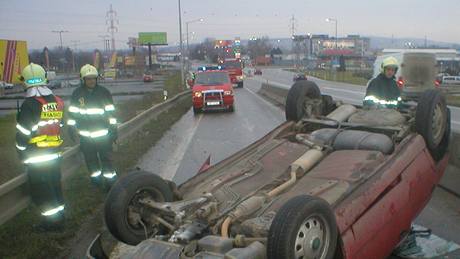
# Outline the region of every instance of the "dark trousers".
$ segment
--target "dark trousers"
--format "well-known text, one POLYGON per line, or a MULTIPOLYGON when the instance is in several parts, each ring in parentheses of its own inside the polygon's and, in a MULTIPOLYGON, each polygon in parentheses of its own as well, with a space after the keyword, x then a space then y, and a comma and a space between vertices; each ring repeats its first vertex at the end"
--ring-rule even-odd
POLYGON ((85 161, 89 172, 92 174, 100 170, 102 173, 114 171, 113 162, 113 154, 112 141, 108 138, 104 138, 104 137, 92 139, 93 138, 80 137, 80 148, 84 156, 85 161))
POLYGON ((58 159, 47 162, 27 165, 27 171, 29 179, 30 188, 32 200, 40 209, 42 213, 48 210, 53 209, 59 206, 64 205, 64 200, 62 192, 61 183, 61 174, 60 169, 61 163, 61 159, 58 159))

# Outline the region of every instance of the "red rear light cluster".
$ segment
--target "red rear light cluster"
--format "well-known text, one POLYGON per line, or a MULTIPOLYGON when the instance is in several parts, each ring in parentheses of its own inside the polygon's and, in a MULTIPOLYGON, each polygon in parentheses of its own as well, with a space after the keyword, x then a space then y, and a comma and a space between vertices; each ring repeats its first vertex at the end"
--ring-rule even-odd
POLYGON ((435 80, 434 83, 435 87, 438 88, 440 87, 440 81, 439 80, 435 80))
POLYGON ((404 82, 405 84, 403 77, 399 77, 397 81, 397 84, 400 89, 402 89, 404 86, 404 82))

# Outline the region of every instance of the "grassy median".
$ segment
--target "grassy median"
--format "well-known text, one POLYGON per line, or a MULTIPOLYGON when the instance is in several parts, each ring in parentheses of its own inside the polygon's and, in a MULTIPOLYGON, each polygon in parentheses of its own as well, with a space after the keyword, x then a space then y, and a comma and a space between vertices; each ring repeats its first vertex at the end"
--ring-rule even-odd
MULTIPOLYGON (((66 222, 65 229, 61 232, 39 232, 32 227, 39 221, 37 208, 33 205, 0 227, 0 258, 55 258, 59 257, 68 258, 67 254, 72 246, 72 242, 78 242, 78 233, 82 232, 80 228, 95 217, 95 214, 100 214, 100 209, 105 197, 105 192, 91 185, 86 169, 83 165, 79 171, 70 177, 64 185, 64 194, 66 202, 66 222)), ((191 100, 186 98, 179 102, 176 106, 145 125, 142 131, 133 135, 127 140, 120 144, 118 149, 115 153, 116 168, 123 175, 136 165, 138 159, 160 139, 166 131, 191 108, 191 100)), ((138 106, 138 111, 143 110, 163 100, 162 94, 152 93, 151 96, 144 96, 146 107, 138 106)), ((182 91, 178 86, 177 75, 174 75, 165 82, 165 88, 176 93, 182 91)), ((98 219, 99 226, 86 226, 97 229, 103 221, 98 219)), ((126 105, 135 104, 128 101, 118 108, 122 108, 126 105)))

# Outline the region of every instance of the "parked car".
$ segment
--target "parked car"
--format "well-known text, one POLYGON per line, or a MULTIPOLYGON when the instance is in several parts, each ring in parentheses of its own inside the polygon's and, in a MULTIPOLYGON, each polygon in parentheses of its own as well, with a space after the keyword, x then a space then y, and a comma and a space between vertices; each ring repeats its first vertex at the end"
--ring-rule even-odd
POLYGON ((443 76, 442 79, 441 83, 447 85, 460 85, 460 76, 443 76))
POLYGON ((293 80, 294 82, 302 80, 307 80, 307 77, 305 73, 298 73, 294 75, 293 80))
POLYGON ((147 72, 143 74, 143 81, 146 82, 153 82, 153 74, 151 72, 147 72))
POLYGON ((14 84, 3 82, 5 81, 0 81, 0 87, 6 89, 12 89, 14 88, 14 84))
MULTIPOLYGON (((334 101, 330 96, 322 95, 315 82, 301 80, 293 84, 287 96, 285 110, 287 121, 254 143, 228 158, 202 171, 178 187, 153 173, 139 170, 129 173, 115 184, 109 193, 105 205, 105 222, 112 235, 121 241, 137 247, 127 252, 126 258, 311 258, 387 258, 393 250, 410 232, 412 222, 428 202, 448 163, 447 147, 450 135, 450 112, 442 94, 436 90, 426 90, 416 102, 409 102, 403 108, 366 110, 359 107, 334 101)), ((88 251, 90 254, 98 250, 99 242, 97 238, 88 251)))

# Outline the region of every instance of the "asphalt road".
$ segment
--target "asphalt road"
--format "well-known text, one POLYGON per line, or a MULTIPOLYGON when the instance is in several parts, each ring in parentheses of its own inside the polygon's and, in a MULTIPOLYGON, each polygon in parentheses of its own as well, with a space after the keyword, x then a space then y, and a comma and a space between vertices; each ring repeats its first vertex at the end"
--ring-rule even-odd
MULTIPOLYGON (((337 99, 343 100, 345 102, 355 104, 361 104, 364 97, 366 87, 362 86, 344 83, 328 81, 312 77, 308 77, 308 79, 317 83, 321 90, 323 94, 327 94, 332 96, 337 99)), ((285 84, 288 88, 294 83, 292 81, 294 73, 277 68, 272 69, 263 69, 263 75, 256 78, 261 81, 266 80, 278 83, 285 84)), ((460 132, 460 108, 450 106, 451 112, 451 123, 453 131, 460 132)))
POLYGON ((278 108, 270 104, 256 93, 261 84, 257 81, 247 80, 244 88, 235 88, 235 109, 234 113, 226 112, 193 114, 192 110, 183 116, 155 147, 154 147, 140 160, 139 167, 151 170, 167 179, 171 179, 178 183, 182 183, 196 173, 210 154, 212 163, 216 163, 245 147, 263 136, 284 121, 284 113, 278 108))
MULTIPOLYGON (((144 169, 158 174, 167 179, 173 180, 178 184, 182 183, 195 174, 209 155, 211 155, 211 163, 214 164, 243 148, 260 138, 284 121, 284 113, 281 109, 270 104, 255 93, 261 87, 260 78, 254 78, 245 80, 245 88, 235 90, 236 109, 234 113, 208 113, 195 116, 191 110, 186 114, 164 135, 160 142, 141 158, 138 166, 144 169)), ((460 199, 438 187, 434 192, 432 199, 416 220, 417 224, 431 228, 434 234, 446 239, 460 244, 460 199)), ((266 78, 274 79, 287 84, 291 79, 278 76, 285 72, 269 71, 264 71, 266 78)), ((334 91, 338 86, 319 82, 325 93, 334 91)), ((356 88, 349 93, 345 92, 343 94, 351 99, 357 97, 356 88)), ((456 251, 451 258, 460 258, 460 251, 456 251)))

